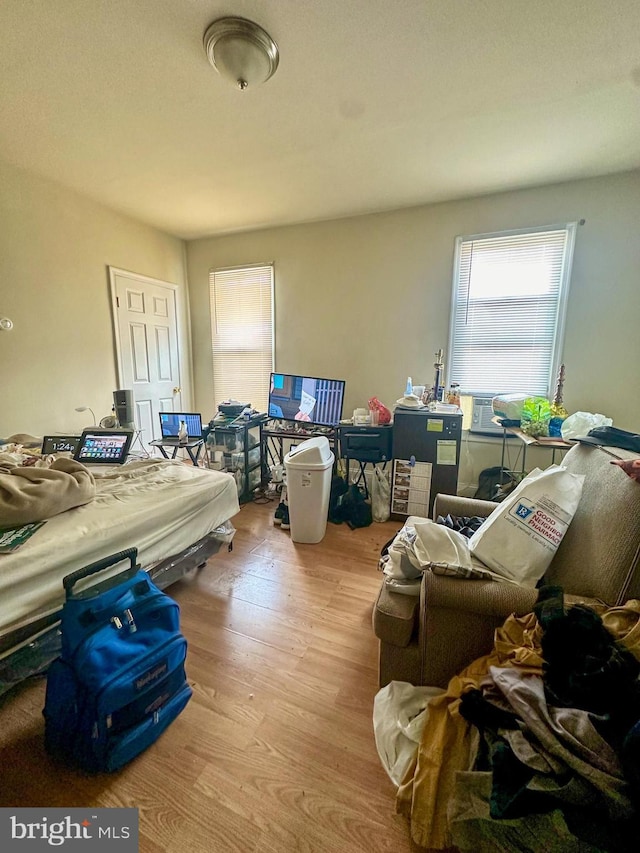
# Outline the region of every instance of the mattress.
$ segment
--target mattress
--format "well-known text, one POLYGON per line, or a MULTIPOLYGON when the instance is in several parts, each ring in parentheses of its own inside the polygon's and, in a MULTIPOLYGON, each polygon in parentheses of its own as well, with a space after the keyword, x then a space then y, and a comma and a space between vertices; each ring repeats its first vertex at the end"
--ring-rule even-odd
POLYGON ((49 519, 25 544, 11 554, 0 554, 0 637, 59 609, 64 599, 62 580, 65 575, 123 549, 134 547, 138 549, 138 561, 143 568, 181 551, 212 531, 239 511, 236 483, 231 475, 174 461, 151 459, 92 470, 96 483, 96 498, 90 503, 67 511, 49 519))

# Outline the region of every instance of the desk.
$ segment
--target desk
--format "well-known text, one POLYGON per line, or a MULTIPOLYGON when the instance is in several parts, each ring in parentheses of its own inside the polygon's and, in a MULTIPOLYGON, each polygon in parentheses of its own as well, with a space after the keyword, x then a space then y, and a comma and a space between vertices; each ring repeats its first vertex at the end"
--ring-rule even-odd
POLYGON ((185 443, 181 443, 176 439, 159 439, 153 440, 149 443, 151 447, 159 448, 165 459, 175 459, 177 455, 178 449, 185 448, 194 466, 199 467, 199 459, 203 446, 204 442, 202 438, 200 439, 190 439, 185 443), (172 448, 173 451, 170 457, 164 448, 172 448))
POLYGON ((297 444, 310 438, 321 436, 326 437, 332 450, 337 459, 338 442, 336 428, 322 427, 315 429, 311 426, 307 427, 300 426, 296 423, 292 425, 290 429, 281 427, 277 418, 274 423, 266 423, 261 430, 262 457, 264 470, 263 475, 266 482, 269 478, 269 473, 271 465, 283 464, 285 455, 285 442, 297 444))
POLYGON ((521 472, 524 477, 526 470, 526 453, 528 447, 537 447, 548 448, 552 450, 552 464, 555 464, 556 451, 565 451, 569 449, 574 445, 570 442, 567 442, 560 438, 546 437, 535 438, 526 434, 519 427, 504 426, 498 418, 493 418, 492 421, 502 427, 503 433, 501 467, 504 468, 505 450, 507 434, 517 437, 524 444, 521 472))

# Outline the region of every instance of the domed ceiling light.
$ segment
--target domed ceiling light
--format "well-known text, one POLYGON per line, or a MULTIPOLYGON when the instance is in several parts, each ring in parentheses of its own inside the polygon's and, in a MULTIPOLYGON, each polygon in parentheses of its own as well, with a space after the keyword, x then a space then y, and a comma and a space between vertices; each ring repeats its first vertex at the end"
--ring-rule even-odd
POLYGON ((204 35, 204 46, 209 62, 220 74, 230 80, 241 91, 267 81, 276 71, 279 61, 279 52, 276 44, 266 31, 252 21, 238 17, 224 17, 213 22, 207 29, 204 35))

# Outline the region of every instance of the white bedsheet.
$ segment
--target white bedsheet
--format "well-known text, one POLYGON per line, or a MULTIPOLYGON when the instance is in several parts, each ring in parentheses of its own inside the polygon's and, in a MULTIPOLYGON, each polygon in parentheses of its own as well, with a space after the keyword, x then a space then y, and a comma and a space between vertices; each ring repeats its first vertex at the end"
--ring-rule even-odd
POLYGON ((97 489, 96 499, 91 503, 72 509, 52 518, 15 552, 0 555, 0 636, 37 618, 57 610, 64 601, 63 577, 76 570, 126 548, 137 547, 139 563, 144 567, 181 551, 239 512, 236 483, 231 475, 172 461, 151 459, 133 462, 124 466, 92 467, 97 489))

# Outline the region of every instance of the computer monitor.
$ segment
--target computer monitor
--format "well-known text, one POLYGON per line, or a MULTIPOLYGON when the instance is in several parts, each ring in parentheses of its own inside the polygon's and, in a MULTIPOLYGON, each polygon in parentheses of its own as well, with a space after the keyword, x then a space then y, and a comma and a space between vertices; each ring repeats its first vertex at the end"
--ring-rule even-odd
POLYGON ((167 439, 178 438, 178 434, 180 426, 180 422, 184 421, 186 425, 189 439, 202 439, 202 423, 200 413, 191 413, 159 412, 162 439, 167 439))
POLYGON ((126 461, 133 436, 133 432, 124 430, 102 430, 88 429, 83 432, 73 458, 78 462, 90 464, 122 464, 126 461))
POLYGON ((337 426, 342 416, 345 386, 345 381, 276 373, 272 373, 271 378, 268 405, 268 415, 273 418, 326 426, 337 426))

